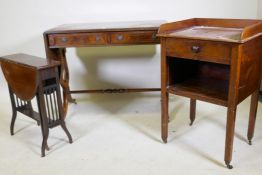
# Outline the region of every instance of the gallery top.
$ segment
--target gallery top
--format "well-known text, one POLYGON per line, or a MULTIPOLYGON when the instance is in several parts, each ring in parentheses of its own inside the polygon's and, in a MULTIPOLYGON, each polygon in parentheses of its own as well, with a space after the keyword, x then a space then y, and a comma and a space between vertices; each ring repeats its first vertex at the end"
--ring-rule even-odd
POLYGON ((160 37, 184 38, 191 39, 209 40, 218 41, 230 42, 239 43, 243 43, 255 37, 262 35, 262 20, 235 19, 220 19, 198 18, 193 18, 191 19, 163 24, 161 25, 157 36, 160 37))

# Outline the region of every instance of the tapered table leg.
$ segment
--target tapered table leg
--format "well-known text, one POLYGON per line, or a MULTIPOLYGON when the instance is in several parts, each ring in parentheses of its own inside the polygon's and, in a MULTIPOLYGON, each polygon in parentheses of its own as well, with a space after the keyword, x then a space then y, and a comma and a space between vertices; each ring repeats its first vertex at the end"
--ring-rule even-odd
POLYGON ((252 93, 251 98, 250 110, 249 119, 248 129, 247 136, 250 146, 252 144, 252 140, 254 133, 255 124, 256 118, 257 110, 259 95, 259 90, 256 90, 256 91, 252 93))
POLYGON ((230 163, 232 159, 233 142, 234 138, 235 120, 236 116, 236 112, 237 106, 232 106, 234 107, 228 107, 227 116, 226 133, 225 149, 225 153, 224 158, 226 164, 229 169, 232 169, 233 167, 230 163))
POLYGON ((162 96, 161 104, 162 106, 162 118, 161 116, 162 130, 161 128, 162 132, 162 139, 164 143, 167 143, 168 131, 168 119, 169 121, 168 112, 168 93, 165 91, 163 91, 161 96, 162 96))
POLYGON ((169 97, 167 89, 168 84, 168 80, 169 64, 167 63, 167 59, 165 49, 165 42, 163 38, 161 42, 162 43, 164 43, 160 46, 162 47, 161 50, 161 133, 162 139, 164 143, 167 143, 168 131, 168 120, 169 122, 168 109, 169 97))

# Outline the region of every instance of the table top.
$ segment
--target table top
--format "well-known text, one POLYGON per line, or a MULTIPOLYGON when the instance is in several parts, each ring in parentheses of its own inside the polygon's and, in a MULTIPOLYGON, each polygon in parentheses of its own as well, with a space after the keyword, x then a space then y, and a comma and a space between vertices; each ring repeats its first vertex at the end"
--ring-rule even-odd
POLYGON ((68 24, 64 24, 46 31, 45 33, 63 33, 82 32, 97 32, 104 31, 102 32, 109 31, 127 31, 142 30, 140 31, 147 30, 158 30, 161 24, 165 23, 165 21, 161 20, 151 20, 149 21, 139 21, 119 22, 114 22, 94 23, 82 23, 68 24))
POLYGON ((23 66, 38 70, 45 69, 45 68, 54 67, 60 65, 60 62, 52 60, 42 58, 26 54, 22 53, 18 53, 18 54, 9 55, 5 56, 1 56, 0 58, 0 62, 4 61, 7 62, 14 63, 23 66))

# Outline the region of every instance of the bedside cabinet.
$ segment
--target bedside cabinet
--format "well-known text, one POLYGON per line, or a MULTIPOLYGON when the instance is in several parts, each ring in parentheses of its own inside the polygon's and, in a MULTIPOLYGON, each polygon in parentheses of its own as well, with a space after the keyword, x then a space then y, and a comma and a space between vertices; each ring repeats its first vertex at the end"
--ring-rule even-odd
POLYGON ((237 105, 251 94, 251 103, 248 132, 247 136, 250 144, 254 133, 255 122, 259 93, 259 89, 261 77, 262 41, 262 21, 258 20, 224 19, 206 19, 196 18, 172 23, 168 23, 161 25, 158 33, 161 41, 161 88, 162 110, 162 140, 167 143, 168 131, 168 98, 169 94, 174 94, 190 98, 190 116, 191 124, 193 124, 195 118, 196 100, 199 100, 227 107, 227 116, 225 150, 224 160, 228 168, 233 168, 230 164, 232 158, 233 142, 237 105))

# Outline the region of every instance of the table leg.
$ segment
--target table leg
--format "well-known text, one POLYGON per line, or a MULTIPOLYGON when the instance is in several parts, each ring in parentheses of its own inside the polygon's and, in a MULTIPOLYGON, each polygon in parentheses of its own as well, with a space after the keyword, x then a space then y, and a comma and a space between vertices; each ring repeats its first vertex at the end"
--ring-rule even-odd
POLYGON ((255 124, 256 118, 257 110, 259 95, 259 90, 256 90, 256 91, 252 93, 251 98, 250 110, 249 119, 248 129, 247 136, 250 146, 252 144, 252 140, 254 133, 255 124))
POLYGON ((69 102, 74 103, 76 103, 75 99, 73 99, 70 93, 69 80, 69 71, 67 62, 66 55, 65 56, 66 49, 60 49, 59 52, 61 63, 60 83, 63 89, 63 112, 64 116, 66 116, 68 108, 68 104, 69 102))
POLYGON ((233 167, 230 163, 232 159, 233 142, 234 138, 235 121, 236 115, 237 106, 230 106, 232 107, 228 107, 227 116, 226 133, 225 150, 225 154, 224 159, 226 164, 229 169, 232 169, 233 167))
POLYGON ((17 115, 17 111, 15 101, 14 97, 15 98, 13 93, 10 87, 7 88, 9 88, 9 92, 12 106, 12 117, 11 121, 10 130, 11 135, 14 135, 14 128, 15 122, 17 115))
POLYGON ((69 140, 69 143, 73 143, 72 137, 68 130, 64 121, 62 121, 61 124, 62 129, 64 130, 69 140))
POLYGON ((168 112, 168 100, 169 102, 168 93, 164 90, 162 91, 161 92, 161 99, 162 97, 161 101, 162 115, 161 119, 162 127, 162 139, 164 143, 167 143, 168 131, 168 119, 169 121, 168 112))
POLYGON ((196 99, 190 99, 190 127, 192 125, 195 119, 196 109, 196 99))
POLYGON ((43 87, 42 83, 40 83, 38 92, 37 97, 37 101, 39 113, 41 124, 41 128, 43 139, 42 141, 41 152, 42 157, 46 156, 45 155, 45 149, 49 150, 48 143, 47 145, 47 140, 49 135, 49 131, 47 117, 45 103, 43 88, 43 87))
POLYGON ((43 157, 45 157, 45 149, 48 150, 49 150, 48 143, 47 145, 47 140, 49 135, 49 131, 48 127, 47 127, 43 125, 41 125, 42 131, 43 140, 42 140, 41 155, 43 157))
POLYGON ((165 42, 163 42, 161 52, 161 133, 162 139, 164 143, 167 143, 168 133, 168 122, 169 118, 168 111, 169 95, 167 91, 168 79, 168 71, 169 67, 168 66, 167 59, 166 55, 164 51, 166 49, 162 48, 165 47, 165 42))
POLYGON ((62 58, 61 56, 62 60, 61 58, 62 61, 63 71, 62 73, 64 82, 66 84, 65 88, 67 93, 67 97, 68 101, 72 103, 76 103, 75 99, 72 98, 70 91, 69 81, 70 77, 69 74, 69 70, 67 62, 66 54, 66 50, 65 48, 61 50, 62 54, 61 52, 62 58))

